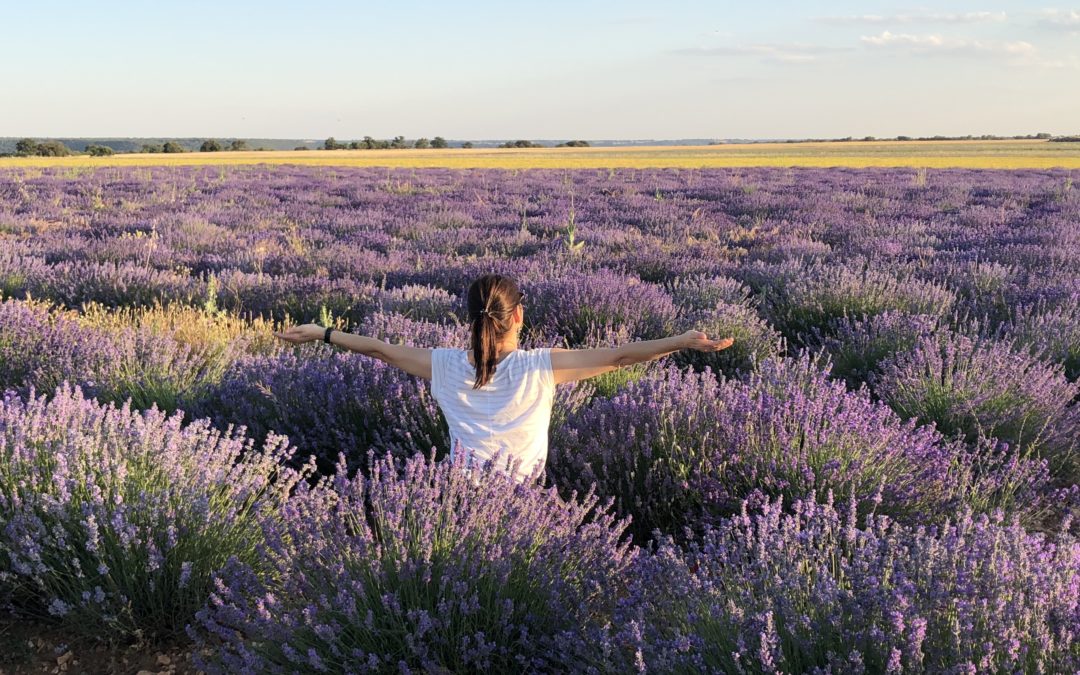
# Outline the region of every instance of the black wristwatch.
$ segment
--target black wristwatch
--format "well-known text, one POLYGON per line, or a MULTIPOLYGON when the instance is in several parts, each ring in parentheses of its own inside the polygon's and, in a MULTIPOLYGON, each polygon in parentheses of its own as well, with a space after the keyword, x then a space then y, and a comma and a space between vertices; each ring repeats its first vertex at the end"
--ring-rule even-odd
POLYGON ((331 344, 330 337, 331 333, 334 329, 331 327, 327 327, 324 333, 323 341, 328 344, 331 344))

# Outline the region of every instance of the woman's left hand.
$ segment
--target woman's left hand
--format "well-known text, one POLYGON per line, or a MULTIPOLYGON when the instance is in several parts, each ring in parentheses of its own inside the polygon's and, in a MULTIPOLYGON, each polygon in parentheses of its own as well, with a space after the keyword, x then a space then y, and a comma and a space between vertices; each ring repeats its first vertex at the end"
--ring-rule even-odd
POLYGON ((283 331, 273 333, 274 336, 292 343, 299 344, 322 339, 325 332, 325 327, 312 323, 291 327, 283 331))

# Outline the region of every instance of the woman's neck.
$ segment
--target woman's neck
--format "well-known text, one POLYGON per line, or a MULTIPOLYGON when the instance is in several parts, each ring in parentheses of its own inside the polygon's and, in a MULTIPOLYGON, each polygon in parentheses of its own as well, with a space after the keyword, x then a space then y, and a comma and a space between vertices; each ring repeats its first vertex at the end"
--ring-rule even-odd
POLYGON ((515 350, 518 349, 518 341, 515 334, 511 339, 507 339, 497 344, 497 352, 500 356, 515 350))
MULTIPOLYGON (((503 357, 519 348, 519 344, 515 335, 513 338, 509 338, 497 344, 496 353, 496 361, 500 361, 503 357)), ((469 362, 474 364, 472 350, 469 350, 469 362)))

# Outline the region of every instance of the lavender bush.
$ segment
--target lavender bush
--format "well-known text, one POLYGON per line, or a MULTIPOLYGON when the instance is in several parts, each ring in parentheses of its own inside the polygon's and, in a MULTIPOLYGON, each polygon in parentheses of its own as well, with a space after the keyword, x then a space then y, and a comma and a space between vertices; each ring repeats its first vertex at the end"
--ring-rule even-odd
POLYGON ((388 289, 379 294, 378 301, 383 312, 391 312, 401 314, 413 319, 424 320, 437 323, 464 320, 464 312, 458 299, 450 293, 440 288, 428 286, 407 285, 396 288, 388 289))
POLYGON ((450 326, 416 318, 411 318, 402 314, 377 311, 364 319, 357 328, 357 333, 396 344, 407 344, 413 346, 432 348, 440 347, 457 348, 466 348, 469 344, 469 328, 465 325, 450 326))
POLYGON ((885 361, 913 348, 922 340, 927 340, 943 330, 941 318, 935 315, 919 314, 914 315, 895 311, 888 311, 866 318, 844 318, 835 320, 824 329, 815 329, 812 337, 804 339, 809 348, 828 354, 832 374, 843 379, 851 389, 857 389, 864 383, 870 383, 879 372, 879 368, 885 361))
POLYGON ((1061 369, 1010 348, 1008 344, 955 334, 947 338, 924 338, 911 350, 897 355, 883 365, 881 377, 875 381, 875 392, 904 418, 915 418, 924 423, 934 423, 944 434, 960 436, 972 443, 980 437, 994 437, 1007 442, 1024 455, 1032 454, 1049 458, 1055 474, 1072 483, 1080 482, 1076 456, 1080 430, 1080 412, 1072 402, 1080 390, 1080 385, 1067 381, 1061 369))
POLYGON ((1063 365, 1067 378, 1074 382, 1080 379, 1080 294, 1076 294, 1067 302, 1054 306, 1044 302, 1034 306, 1016 308, 1005 330, 1006 336, 1017 344, 1025 346, 1034 354, 1046 360, 1063 365))
POLYGON ((583 490, 594 484, 599 495, 614 497, 617 512, 634 517, 630 528, 637 541, 645 542, 655 530, 681 537, 685 528, 698 529, 734 512, 743 498, 765 495, 796 499, 817 488, 857 494, 862 514, 878 501, 880 510, 905 521, 937 520, 965 501, 981 508, 1010 507, 1033 521, 1046 510, 1036 497, 1048 487, 1045 465, 998 456, 994 462, 965 452, 965 447, 947 443, 931 428, 903 422, 886 406, 872 402, 864 392, 849 392, 805 356, 798 361, 769 359, 747 382, 717 381, 710 373, 688 374, 674 368, 631 384, 610 399, 598 399, 575 414, 554 435, 550 470, 554 481, 564 489, 583 490))
POLYGON ((682 309, 691 311, 712 309, 721 303, 733 305, 751 305, 753 297, 751 290, 739 281, 729 277, 713 275, 697 274, 671 279, 664 287, 682 309))
POLYGON ((620 604, 614 632, 608 642, 623 672, 740 673, 775 672, 840 673, 983 672, 1075 672, 1080 666, 1080 601, 1076 589, 1080 579, 1080 541, 1068 533, 1068 522, 1057 539, 1027 534, 1017 521, 1007 521, 1001 511, 976 515, 967 507, 938 526, 905 527, 880 514, 871 514, 865 529, 857 524, 855 499, 836 509, 831 490, 823 504, 812 498, 797 500, 791 513, 777 499, 752 508, 744 501, 739 513, 682 550, 669 539, 637 559, 629 574, 629 594, 620 604))
POLYGON ((734 338, 733 346, 718 352, 707 353, 685 350, 675 354, 675 362, 682 366, 701 369, 707 366, 714 372, 734 375, 751 371, 755 364, 768 358, 778 356, 784 349, 783 339, 753 308, 743 304, 730 304, 719 301, 713 308, 686 313, 679 323, 684 330, 701 330, 712 339, 734 338))
POLYGON ((31 388, 50 393, 64 380, 93 382, 106 378, 115 360, 115 352, 97 331, 82 326, 71 317, 52 311, 46 306, 10 299, 0 304, 0 390, 11 388, 26 394, 31 388))
POLYGON ((623 528, 590 493, 570 503, 532 481, 519 485, 493 464, 466 475, 464 453, 439 464, 418 455, 408 460, 399 474, 389 457, 372 464, 369 477, 347 478, 345 457, 338 457, 336 475, 311 488, 302 484, 283 509, 283 527, 269 531, 262 561, 275 571, 261 576, 250 565, 236 559, 215 578, 215 591, 189 632, 198 646, 213 648, 215 657, 198 665, 212 673, 295 673, 583 671, 604 661, 592 648, 614 610, 613 587, 634 555, 619 539, 623 528))
POLYGON ((659 287, 633 277, 605 271, 587 274, 573 273, 527 285, 526 322, 548 328, 564 338, 572 345, 582 344, 588 335, 598 330, 623 326, 636 338, 651 339, 667 336, 673 330, 678 310, 670 296, 659 287))
POLYGON ((50 399, 32 394, 25 400, 9 393, 0 404, 0 530, 0 587, 8 591, 22 611, 62 623, 66 631, 96 637, 163 639, 181 632, 211 591, 211 575, 229 559, 242 560, 262 570, 255 554, 267 521, 275 519, 291 487, 305 475, 280 466, 287 453, 281 438, 272 436, 258 453, 243 435, 217 432, 204 420, 181 426, 182 414, 167 416, 156 409, 139 414, 124 407, 102 406, 66 384, 50 399))
POLYGON ((130 399, 133 409, 142 410, 155 406, 170 413, 182 408, 197 407, 229 366, 245 350, 245 339, 183 344, 167 332, 149 331, 130 326, 97 328, 90 322, 77 320, 77 316, 41 305, 9 300, 0 305, 0 388, 11 388, 26 394, 31 387, 42 393, 51 393, 63 380, 77 384, 100 401, 122 403, 130 399))
POLYGON ((793 339, 816 330, 821 331, 832 321, 845 317, 864 318, 892 310, 915 314, 941 315, 950 309, 954 301, 952 294, 945 288, 909 277, 905 278, 869 266, 859 267, 849 264, 815 265, 776 285, 766 286, 765 293, 766 316, 788 337, 793 339))
POLYGON ((345 452, 352 470, 362 465, 369 448, 401 458, 435 449, 439 458, 449 454, 449 439, 442 414, 425 383, 375 359, 318 345, 315 349, 303 349, 272 356, 239 358, 223 376, 219 386, 207 397, 203 413, 220 425, 245 425, 254 438, 263 438, 274 432, 286 435, 296 449, 299 462, 313 454, 323 469, 330 469, 338 452, 345 452))

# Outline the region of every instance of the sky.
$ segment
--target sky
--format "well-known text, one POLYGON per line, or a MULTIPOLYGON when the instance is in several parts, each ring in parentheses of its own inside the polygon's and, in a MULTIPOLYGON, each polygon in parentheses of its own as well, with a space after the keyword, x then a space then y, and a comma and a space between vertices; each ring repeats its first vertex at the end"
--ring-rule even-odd
POLYGON ((97 2, 0 0, 0 137, 114 137, 377 138, 518 139, 830 138, 852 136, 1080 133, 1080 6, 1010 1, 940 2, 930 5, 861 1, 816 2, 727 0, 480 2, 185 1, 97 2))

